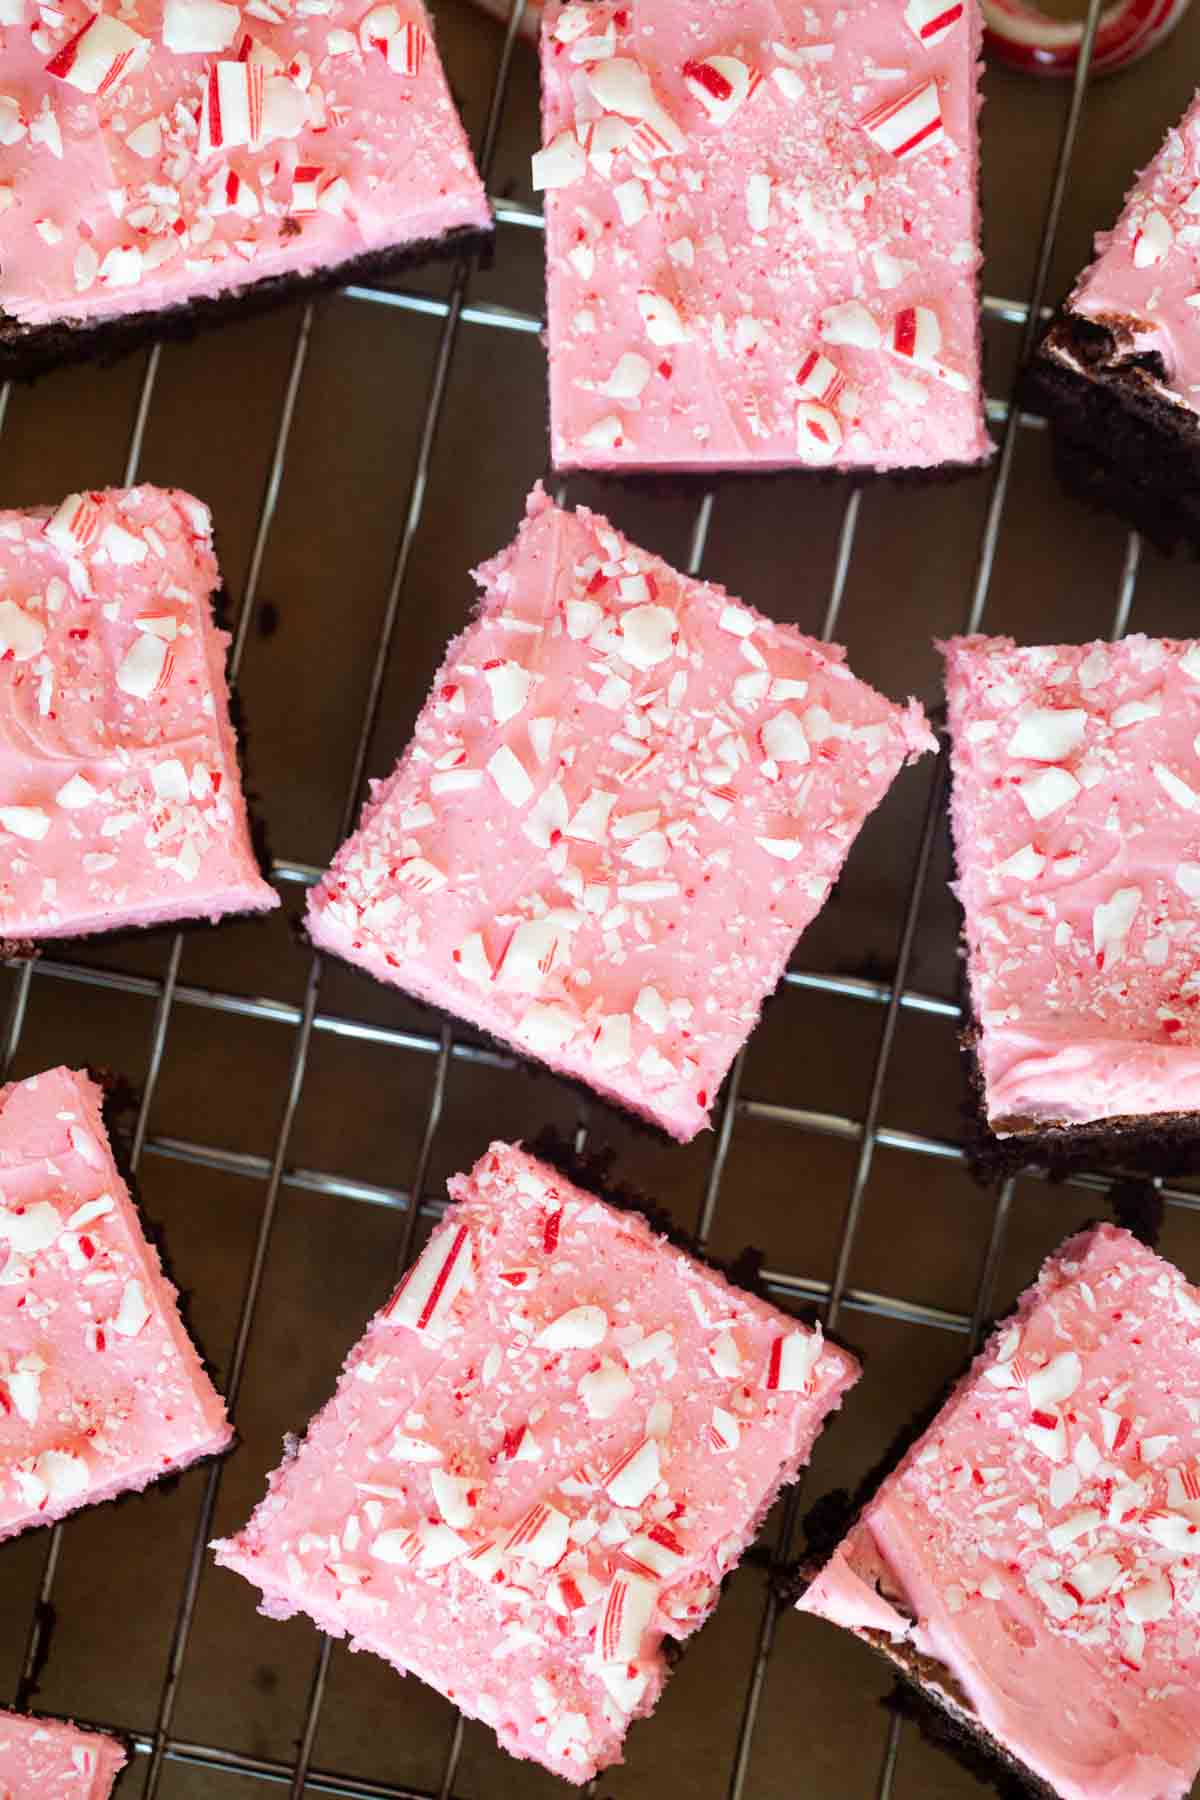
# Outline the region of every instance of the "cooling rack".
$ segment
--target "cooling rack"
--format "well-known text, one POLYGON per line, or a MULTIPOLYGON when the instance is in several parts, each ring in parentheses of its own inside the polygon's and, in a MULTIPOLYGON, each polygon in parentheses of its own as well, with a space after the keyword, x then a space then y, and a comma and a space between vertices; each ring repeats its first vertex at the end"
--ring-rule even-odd
MULTIPOLYGON (((95 1007, 128 1007, 141 1093, 127 1153, 145 1192, 162 1166, 190 1167, 258 1197, 247 1218, 230 1346, 218 1371, 235 1419, 263 1371, 247 1382, 256 1336, 279 1302, 268 1292, 284 1196, 311 1195, 338 1208, 348 1236, 375 1207, 389 1220, 391 1257, 401 1265, 441 1205, 431 1173, 455 1071, 469 1071, 484 1084, 515 1069, 513 1060, 355 980, 347 987, 307 947, 289 947, 307 973, 292 995, 238 991, 231 978, 184 981, 185 933, 156 937, 149 974, 105 953, 9 962, 0 975, 0 1074, 19 1067, 41 1007, 107 1020, 95 1007), (152 1128, 173 1046, 194 1020, 248 1022, 286 1046, 268 1153, 152 1128), (349 1055, 357 1047, 381 1055, 420 1095, 389 1139, 391 1164, 407 1173, 406 1186, 366 1178, 348 1131, 344 1167, 301 1156, 303 1107, 324 1081, 324 1054, 349 1055), (346 1007, 323 999, 335 977, 346 1007)), ((782 1134, 799 1175, 820 1143, 843 1147, 828 1232, 797 1266, 768 1242, 762 1277, 781 1305, 818 1307, 829 1331, 852 1334, 856 1321, 882 1321, 947 1341, 949 1367, 973 1344, 994 1304, 1019 1183, 970 1201, 975 1265, 970 1304, 941 1304, 898 1243, 888 1282, 854 1279, 871 1182, 885 1156, 911 1191, 964 1161, 955 1133, 888 1124, 898 1068, 924 1040, 907 1038, 909 1024, 934 1027, 951 1043, 959 1021, 956 1002, 918 983, 918 926, 942 859, 946 757, 906 778, 920 808, 883 890, 889 899, 884 967, 859 969, 845 953, 787 972, 784 994, 808 997, 815 1021, 854 1016, 861 1044, 861 1106, 845 1111, 816 1104, 823 1084, 785 1053, 765 1091, 753 1092, 754 1040, 731 1069, 711 1140, 686 1162, 690 1200, 678 1208, 701 1241, 738 1241, 736 1224, 720 1230, 743 1199, 733 1168, 743 1136, 755 1125, 782 1134)), ((431 1780, 406 1784, 331 1763, 317 1753, 332 1709, 347 1703, 331 1644, 309 1632, 302 1642, 312 1667, 289 1731, 293 1755, 186 1732, 183 1717, 208 1560, 227 1464, 189 1474, 170 1501, 175 1537, 170 1616, 149 1701, 89 1721, 125 1733, 135 1753, 122 1791, 144 1796, 249 1795, 273 1788, 370 1800, 561 1792, 534 1770, 466 1754, 472 1730, 442 1707, 433 1717, 440 1744, 431 1780)), ((426 320, 424 398, 411 423, 408 486, 381 609, 362 622, 338 594, 360 679, 361 707, 341 788, 339 840, 356 818, 367 774, 387 767, 375 743, 400 642, 397 628, 419 602, 414 557, 426 515, 434 459, 465 334, 480 334, 498 371, 513 340, 537 337, 537 313, 488 296, 490 280, 467 260, 425 288, 348 287, 337 302, 402 334, 426 320)), ((770 1519, 766 1554, 739 1574, 738 1664, 717 1658, 730 1729, 724 1758, 678 1779, 676 1791, 708 1795, 893 1796, 977 1791, 952 1765, 930 1764, 896 1716, 863 1728, 863 1745, 846 1743, 843 1762, 764 1764, 759 1747, 771 1709, 786 1723, 795 1697, 771 1688, 772 1655, 783 1633, 766 1566, 792 1554, 805 1488, 796 1488, 770 1519)), ((1024 299, 984 297, 984 322, 1003 370, 1019 368, 1045 316, 1059 226, 1080 136, 1100 0, 1090 0, 1083 58, 1074 86, 1039 104, 1058 143, 1044 166, 1022 172, 1036 185, 1040 225, 1024 299)), ((21 1541, 19 1579, 0 1576, 0 1646, 7 1635, 16 1688, 0 1700, 88 1713, 51 1671, 66 1611, 64 1561, 79 1519, 21 1541)), ((237 677, 265 617, 264 574, 300 425, 319 309, 311 303, 272 328, 291 331, 234 620, 231 667, 237 677)), ((986 618, 1021 440, 1042 422, 1020 411, 1011 394, 988 399, 999 449, 980 491, 970 579, 945 578, 954 591, 948 626, 976 630, 986 618)), ((837 485, 822 489, 829 553, 820 635, 841 634, 871 488, 837 485)), ((491 38, 495 70, 476 147, 485 180, 494 172, 525 0, 514 0, 503 36, 491 38)), ((136 381, 124 463, 89 478, 130 483, 141 477, 163 377, 163 350, 150 351, 136 381)), ((696 487, 682 557, 691 573, 706 572, 714 531, 743 490, 696 487)), ((1089 604, 1092 632, 1127 630, 1143 560, 1139 538, 1108 535, 1120 548, 1105 619, 1089 604)), ((516 243, 535 244, 542 220, 531 204, 499 194, 497 268, 516 243)), ((271 876, 293 900, 320 873, 316 864, 275 856, 271 876)), ((610 1115, 570 1100, 577 1146, 613 1135, 610 1115)), ((645 1769, 603 1777, 603 1792, 651 1792, 645 1769)), ((1104 1203, 1105 1177, 1076 1176, 1083 1213, 1104 1203)), ((634 1741, 677 1745, 680 1722, 661 1717, 634 1741)), ((1164 1200, 1182 1215, 1200 1208, 1187 1187, 1165 1188, 1164 1200)), ((0 388, 0 460, 12 454, 4 429, 15 395, 0 388)), ((128 1618, 108 1631, 108 1653, 119 1659, 128 1618)), ((603 500, 636 537, 617 488, 603 500)), ((224 935, 216 933, 204 968, 219 968, 224 935)), ((721 1632, 725 1607, 690 1656, 721 1632)), ((385 1774, 392 1759, 382 1741, 373 1768, 385 1774)), ((486 1122, 490 1136, 508 1130, 502 1112, 486 1122)), ((356 1296, 349 1316, 365 1319, 370 1305, 356 1296)), ((333 1367, 353 1332, 329 1351, 333 1367)), ((911 628, 924 629, 919 594, 911 628)))

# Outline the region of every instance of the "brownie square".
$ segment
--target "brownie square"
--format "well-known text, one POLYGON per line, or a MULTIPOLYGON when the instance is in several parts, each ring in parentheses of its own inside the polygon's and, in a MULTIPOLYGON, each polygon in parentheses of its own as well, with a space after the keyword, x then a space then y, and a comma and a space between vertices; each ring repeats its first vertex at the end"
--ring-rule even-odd
POLYGON ((111 1737, 69 1724, 0 1710, 0 1792, 17 1800, 107 1800, 117 1776, 127 1760, 123 1746, 111 1737))
POLYGON ((1200 1362, 1196 1350, 1200 1295, 1176 1270, 1124 1231, 1103 1224, 1070 1240, 1049 1260, 1008 1321, 1000 1326, 932 1423, 866 1504, 853 1528, 799 1602, 801 1609, 847 1628, 882 1652, 973 1741, 1025 1776, 1034 1792, 1080 1800, 1182 1800, 1200 1767, 1200 1362))
POLYGON ((533 158, 534 186, 545 190, 552 456, 555 468, 611 470, 907 469, 977 464, 991 454, 981 392, 978 297, 977 82, 981 24, 976 0, 862 0, 852 7, 832 0, 781 10, 760 0, 643 0, 635 7, 599 0, 553 0, 544 10, 542 45, 543 148, 533 158))
POLYGON ((1197 309, 1196 255, 1200 240, 1200 100, 1196 100, 1135 183, 1113 231, 1097 235, 1095 260, 1082 275, 1041 345, 1030 376, 1030 399, 1050 417, 1057 465, 1070 488, 1103 509, 1117 511, 1167 549, 1181 540, 1200 550, 1200 313, 1197 309))
POLYGON ((24 0, 0 0, 0 375, 20 374, 289 297, 300 289, 390 270, 491 231, 490 211, 443 74, 422 0, 353 5, 347 0, 253 0, 244 13, 226 0, 131 0, 117 12, 93 13, 77 0, 38 13, 24 0))
POLYGON ((450 646, 407 751, 390 779, 376 785, 359 827, 310 896, 308 922, 313 941, 590 1086, 684 1141, 704 1127, 724 1075, 782 974, 800 933, 820 909, 860 828, 906 760, 934 744, 918 706, 896 707, 851 675, 838 646, 822 645, 636 549, 597 514, 556 509, 538 489, 516 543, 477 573, 485 595, 476 621, 450 646))
POLYGON ((1115 643, 1021 647, 1004 638, 959 638, 945 645, 953 778, 952 818, 974 1019, 973 1037, 988 1125, 995 1135, 1051 1144, 1085 1131, 1100 1148, 1125 1142, 1123 1133, 1193 1125, 1200 1100, 1200 994, 1194 979, 1200 935, 1200 646, 1134 635, 1115 643))
POLYGON ((270 1480, 270 1491, 242 1532, 214 1546, 218 1560, 262 1589, 262 1611, 280 1619, 304 1610, 325 1630, 416 1674, 495 1731, 503 1747, 577 1783, 619 1760, 629 1721, 652 1710, 668 1671, 663 1638, 685 1638, 702 1624, 781 1485, 797 1477, 829 1412, 859 1375, 855 1359, 658 1238, 639 1215, 615 1210, 516 1148, 499 1143, 449 1188, 455 1204, 348 1359, 335 1395, 270 1480))
POLYGON ((185 493, 140 487, 69 495, 58 508, 0 513, 0 868, 0 940, 35 940, 274 908, 279 898, 260 876, 246 818, 224 669, 228 637, 213 625, 212 594, 219 584, 207 508, 185 493))
POLYGON ((0 1089, 0 1540, 155 1480, 229 1446, 232 1436, 225 1411, 180 1320, 175 1297, 114 1162, 102 1118, 100 1089, 82 1073, 59 1068, 0 1089))

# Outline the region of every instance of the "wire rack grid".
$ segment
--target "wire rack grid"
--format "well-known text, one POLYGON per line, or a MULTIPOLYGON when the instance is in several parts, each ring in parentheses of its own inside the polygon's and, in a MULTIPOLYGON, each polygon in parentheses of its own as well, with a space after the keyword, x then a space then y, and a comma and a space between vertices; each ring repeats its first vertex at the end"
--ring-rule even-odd
MULTIPOLYGON (((437 1031, 322 1007, 324 963, 311 952, 300 998, 275 998, 180 979, 185 937, 176 932, 154 974, 59 956, 9 963, 7 1013, 0 1031, 0 1075, 15 1067, 41 994, 70 991, 84 1008, 100 993, 135 1005, 149 1022, 130 1157, 136 1172, 147 1157, 193 1166, 223 1179, 248 1178, 261 1190, 224 1379, 231 1409, 237 1417, 284 1190, 385 1209, 400 1219, 398 1262, 407 1262, 422 1223, 441 1211, 429 1177, 452 1068, 507 1072, 514 1061, 443 1024, 437 1031), (250 1021, 288 1036, 287 1068, 269 1155, 152 1130, 151 1123, 171 1033, 182 1014, 250 1021), (419 1118, 397 1152, 409 1159, 406 1187, 303 1164, 294 1153, 297 1122, 316 1045, 329 1042, 423 1063, 427 1076, 419 1118)), ((991 1306, 1014 1199, 1013 1181, 992 1197, 970 1308, 941 1305, 851 1279, 868 1188, 880 1153, 898 1153, 910 1168, 963 1162, 954 1136, 888 1126, 883 1119, 899 1034, 907 1019, 934 1021, 953 1031, 957 1005, 912 982, 917 925, 937 855, 947 780, 944 753, 931 774, 920 826, 910 850, 887 977, 813 968, 788 971, 789 989, 878 1018, 863 1109, 856 1115, 743 1092, 747 1052, 732 1067, 689 1225, 706 1244, 714 1235, 739 1126, 755 1121, 796 1136, 793 1143, 824 1139, 847 1146, 848 1184, 825 1275, 766 1258, 765 1282, 782 1304, 819 1306, 830 1331, 852 1314, 945 1334, 961 1345, 974 1343, 991 1306)), ((171 1790, 172 1770, 190 1770, 201 1783, 187 1793, 232 1793, 224 1781, 373 1800, 457 1793, 465 1738, 461 1716, 450 1724, 436 1782, 408 1786, 319 1765, 314 1756, 330 1683, 331 1644, 321 1639, 295 1730, 295 1755, 290 1759, 180 1735, 177 1715, 225 1466, 218 1462, 187 1483, 188 1532, 173 1620, 149 1727, 132 1716, 95 1721, 126 1732, 136 1754, 126 1782, 148 1800, 171 1790)), ((358 287, 343 290, 343 302, 432 319, 437 327, 401 525, 377 625, 341 809, 339 838, 351 827, 360 801, 401 615, 413 604, 411 566, 426 507, 432 460, 462 332, 479 329, 496 341, 541 331, 536 314, 474 295, 478 271, 464 261, 441 293, 358 287)), ((1062 92, 1057 147, 1045 192, 1041 233, 1026 299, 984 298, 985 321, 1019 338, 1019 367, 1044 318, 1054 247, 1081 122, 1100 0, 1090 0, 1084 52, 1073 88, 1062 92)), ((290 346, 233 634, 231 672, 241 670, 293 445, 313 338, 314 305, 301 309, 290 346)), ((739 1716, 728 1766, 713 1772, 708 1792, 741 1796, 768 1790, 754 1779, 756 1743, 780 1620, 762 1568, 753 1571, 757 1616, 729 1705, 739 1716)), ((984 619, 1012 484, 1019 434, 1041 426, 1009 400, 992 398, 988 410, 1001 442, 989 481, 971 583, 959 602, 960 624, 976 630, 984 619)), ((20 1650, 15 1702, 29 1704, 50 1645, 67 1525, 46 1532, 20 1650)), ((867 489, 844 488, 821 630, 830 639, 840 631, 867 489)), ((525 3, 513 0, 496 63, 477 155, 486 180, 493 166, 525 3)), ((141 370, 121 480, 138 479, 163 364, 156 347, 141 370)), ((904 1736, 895 1717, 883 1735, 879 1765, 851 1791, 885 1798, 899 1792, 904 1736)), ((1108 629, 1117 636, 1127 629, 1142 558, 1138 538, 1125 540, 1108 629)), ((690 572, 700 573, 722 500, 719 489, 697 490, 686 558, 690 572)), ((533 208, 503 195, 494 202, 501 234, 536 232, 541 218, 533 208)), ((776 1510, 771 1558, 792 1552, 800 1488, 776 1510)), ((285 894, 301 891, 320 871, 310 863, 276 858, 271 872, 285 894)), ((1200 1209, 1200 1199, 1185 1188, 1167 1188, 1164 1198, 1180 1211, 1200 1209)), ((590 1108, 580 1108, 575 1135, 581 1146, 595 1122, 590 1108)), ((501 1767, 499 1778, 472 1792, 517 1792, 501 1767)), ((1075 1184, 1093 1195, 1105 1189, 1105 1178, 1084 1175, 1075 1184)), ((0 389, 0 432, 11 401, 0 389)))

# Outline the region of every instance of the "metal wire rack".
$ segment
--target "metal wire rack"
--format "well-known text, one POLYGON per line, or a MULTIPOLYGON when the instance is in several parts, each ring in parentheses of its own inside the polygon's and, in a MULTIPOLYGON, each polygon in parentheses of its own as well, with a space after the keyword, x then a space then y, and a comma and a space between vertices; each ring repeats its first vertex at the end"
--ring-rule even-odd
MULTIPOLYGON (((52 984, 71 988, 84 1004, 97 990, 125 999, 150 1021, 130 1160, 165 1159, 257 1183, 261 1196, 224 1385, 236 1419, 282 1194, 290 1189, 390 1210, 401 1219, 399 1261, 408 1260, 420 1222, 441 1210, 427 1182, 451 1069, 460 1063, 499 1071, 513 1061, 454 1033, 380 1023, 322 1007, 323 960, 312 953, 298 1003, 182 981, 183 934, 176 933, 159 973, 146 975, 55 955, 7 964, 7 1015, 0 1024, 0 1076, 17 1060, 31 1011, 52 984), (286 1035, 290 1047, 284 1097, 269 1156, 151 1132, 150 1122, 172 1027, 182 1012, 250 1020, 286 1035), (391 1186, 298 1163, 292 1147, 314 1045, 326 1041, 372 1046, 397 1058, 426 1059, 428 1079, 423 1122, 408 1149, 408 1185, 391 1186)), ((854 1313, 975 1340, 989 1311, 1013 1201, 1012 1181, 995 1195, 971 1310, 940 1306, 852 1282, 853 1256, 877 1151, 901 1152, 910 1164, 964 1160, 955 1139, 891 1126, 883 1118, 899 1029, 907 1017, 939 1020, 952 1032, 958 1016, 954 1003, 911 985, 917 919, 929 884, 945 802, 945 756, 933 768, 888 978, 799 969, 787 973, 788 987, 879 1018, 864 1109, 858 1117, 744 1093, 745 1051, 730 1072, 692 1226, 703 1242, 713 1235, 737 1128, 751 1120, 851 1146, 850 1177, 828 1275, 781 1266, 769 1255, 763 1278, 782 1304, 818 1306, 830 1330, 854 1313)), ((127 1733, 136 1751, 128 1787, 153 1800, 173 1767, 210 1773, 212 1784, 187 1791, 225 1793, 224 1776, 289 1792, 395 1800, 456 1793, 463 1742, 461 1717, 449 1733, 439 1780, 432 1788, 399 1785, 317 1766, 313 1757, 330 1674, 330 1641, 320 1641, 291 1761, 179 1735, 175 1722, 224 1466, 216 1463, 187 1491, 195 1514, 150 1729, 119 1720, 96 1721, 127 1733)), ((537 334, 542 322, 533 314, 472 296, 475 268, 464 261, 443 293, 347 287, 344 300, 439 322, 400 533, 370 659, 362 717, 345 785, 340 837, 355 819, 426 500, 433 453, 462 332, 537 334)), ((1100 0, 1090 0, 1083 58, 1072 90, 1063 90, 1060 139, 1045 199, 1042 233, 1026 299, 984 299, 985 322, 1019 336, 1022 362, 1044 317, 1053 248, 1079 131, 1100 0)), ((241 668, 284 482, 310 350, 315 308, 310 303, 298 317, 234 631, 231 670, 241 668)), ((752 1760, 779 1618, 768 1585, 758 1570, 758 1618, 750 1664, 729 1704, 741 1713, 731 1764, 714 1775, 712 1790, 739 1800, 753 1791, 752 1760)), ((1020 431, 1041 426, 1008 400, 993 398, 988 413, 1000 436, 963 625, 976 630, 985 617, 1020 431)), ((25 1704, 46 1649, 68 1523, 47 1532, 32 1613, 25 1627, 16 1700, 25 1704)), ((867 489, 849 487, 844 496, 823 623, 824 636, 837 636, 867 489)), ((477 154, 486 180, 493 165, 525 0, 512 0, 477 154)), ((160 372, 158 347, 145 363, 120 480, 137 480, 160 372)), ((1126 631, 1142 559, 1139 539, 1127 540, 1109 630, 1126 631)), ((903 1736, 893 1719, 877 1769, 860 1791, 885 1799, 897 1790, 903 1736)), ((698 492, 687 562, 692 573, 701 571, 720 493, 698 492)), ((501 236, 540 230, 540 214, 515 200, 494 202, 501 236)), ((319 870, 301 861, 275 860, 272 876, 287 892, 316 880, 319 870)), ((773 1552, 786 1557, 793 1542, 799 1489, 776 1515, 773 1552)), ((1200 1210, 1200 1195, 1169 1187, 1163 1197, 1175 1208, 1200 1210)), ((1093 1194, 1107 1183, 1086 1174, 1076 1184, 1093 1194)), ((0 434, 11 399, 0 389, 0 434)))

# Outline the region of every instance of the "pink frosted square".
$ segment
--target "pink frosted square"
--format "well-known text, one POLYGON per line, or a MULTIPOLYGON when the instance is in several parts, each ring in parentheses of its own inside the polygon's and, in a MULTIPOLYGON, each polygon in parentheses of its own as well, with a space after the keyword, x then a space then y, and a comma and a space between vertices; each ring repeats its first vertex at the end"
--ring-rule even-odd
POLYGON ((225 1411, 179 1318, 175 1290, 164 1276, 112 1157, 103 1121, 100 1089, 82 1073, 60 1068, 0 1089, 0 1539, 146 1484, 228 1446, 232 1438, 225 1411))
POLYGON ((308 922, 314 942, 478 1026, 686 1140, 706 1125, 721 1081, 783 973, 798 937, 821 907, 859 830, 906 760, 933 745, 919 706, 896 707, 851 675, 839 646, 819 644, 634 547, 597 514, 554 508, 539 488, 515 544, 477 572, 485 594, 476 620, 451 644, 408 749, 391 778, 376 785, 359 827, 310 898, 308 922))
POLYGON ((306 1612, 323 1628, 416 1674, 494 1729, 504 1747, 578 1783, 617 1760, 630 1719, 651 1712, 666 1677, 663 1637, 685 1638, 703 1622, 778 1490, 805 1465, 825 1417, 859 1375, 855 1359, 659 1239, 638 1215, 616 1211, 516 1148, 496 1143, 471 1173, 449 1183, 454 1205, 409 1274, 351 1353, 334 1397, 270 1481, 270 1491, 243 1532, 215 1546, 218 1560, 260 1587, 268 1616, 306 1612))
POLYGON ((977 85, 981 22, 976 0, 817 0, 783 9, 767 0, 552 0, 545 9, 542 42, 543 148, 533 160, 534 186, 545 188, 552 457, 558 469, 774 469, 802 466, 884 469, 978 463, 990 453, 980 381, 978 298, 977 85))
POLYGON ((801 1602, 801 1609, 843 1625, 891 1655, 967 1728, 1064 1800, 1182 1800, 1200 1767, 1200 1369, 1197 1357, 1200 1293, 1174 1268, 1125 1232, 1104 1224, 1069 1240, 1047 1263, 937 1416, 864 1508, 859 1520, 801 1602))
POLYGON ((107 1800, 117 1776, 127 1759, 123 1747, 112 1737, 55 1721, 0 1710, 0 1793, 15 1800, 107 1800))
POLYGON ((0 69, 0 209, 5 252, 0 277, 0 347, 19 351, 30 328, 89 325, 216 300, 257 286, 320 274, 365 256, 424 246, 456 230, 489 230, 492 219, 421 0, 327 0, 309 9, 264 3, 254 13, 216 12, 185 0, 132 0, 97 26, 82 0, 69 0, 48 19, 9 0, 0 69))
POLYGON ((1200 755, 1200 643, 1130 636, 1117 643, 1021 647, 1004 638, 959 638, 945 646, 954 785, 951 812, 988 1121, 1000 1137, 1108 1121, 1139 1122, 1200 1111, 1200 1021, 1194 977, 1200 941, 1200 755))
POLYGON ((225 678, 226 635, 213 624, 211 596, 220 584, 207 507, 184 493, 146 487, 71 495, 58 508, 0 513, 0 938, 42 939, 273 908, 279 899, 260 875, 249 834, 225 678))

